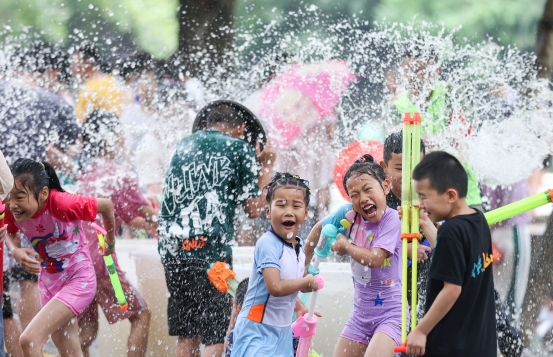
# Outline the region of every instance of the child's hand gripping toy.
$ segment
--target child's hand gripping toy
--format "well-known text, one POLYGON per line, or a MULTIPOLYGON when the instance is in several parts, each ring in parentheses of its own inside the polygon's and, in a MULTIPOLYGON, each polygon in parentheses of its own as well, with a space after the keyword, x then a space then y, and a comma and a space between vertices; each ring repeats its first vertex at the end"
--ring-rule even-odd
MULTIPOLYGON (((128 304, 121 285, 114 263, 113 259, 111 255, 103 256, 105 262, 114 291, 120 307, 123 310, 127 310, 128 304)), ((103 250, 105 246, 105 239, 106 231, 101 227, 95 223, 92 223, 91 226, 96 231, 99 242, 100 250, 104 251, 103 250)))
POLYGON ((316 333, 316 328, 318 320, 317 316, 315 314, 315 307, 318 291, 324 287, 324 281, 319 274, 314 277, 317 282, 318 290, 312 293, 309 309, 307 314, 297 318, 297 319, 292 325, 293 337, 300 337, 300 339, 295 357, 308 357, 309 355, 313 337, 316 333))
POLYGON ((217 290, 218 290, 222 293, 227 293, 234 297, 239 283, 236 279, 236 273, 231 270, 229 266, 226 263, 219 261, 211 264, 209 269, 207 271, 208 277, 217 290))
POLYGON ((345 234, 346 230, 351 227, 355 219, 356 212, 352 210, 346 213, 346 218, 341 220, 340 223, 343 226, 339 228, 332 224, 327 224, 323 227, 319 241, 319 243, 314 252, 315 254, 315 259, 308 269, 308 274, 317 275, 320 271, 318 267, 321 258, 326 258, 335 254, 330 250, 336 240, 338 234, 345 234))
POLYGON ((344 234, 352 225, 355 219, 355 211, 349 211, 346 215, 346 219, 342 219, 340 223, 342 227, 338 228, 332 224, 328 224, 323 227, 319 241, 319 243, 314 252, 315 256, 313 263, 308 267, 308 273, 314 275, 318 285, 318 290, 312 293, 308 314, 300 317, 293 323, 292 329, 294 337, 300 337, 300 341, 297 350, 296 357, 308 357, 309 355, 312 339, 316 332, 317 318, 314 314, 318 291, 324 287, 324 280, 319 274, 320 270, 318 267, 321 259, 333 255, 331 248, 335 241, 338 234, 344 234))

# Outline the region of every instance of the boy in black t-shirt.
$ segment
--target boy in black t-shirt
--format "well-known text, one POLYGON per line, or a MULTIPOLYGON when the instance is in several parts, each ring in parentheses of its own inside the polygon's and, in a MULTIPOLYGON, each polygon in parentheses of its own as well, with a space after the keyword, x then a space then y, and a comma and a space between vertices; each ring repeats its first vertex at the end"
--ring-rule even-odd
POLYGON ((493 285, 491 234, 484 215, 479 211, 468 207, 465 198, 467 193, 468 179, 464 168, 456 158, 445 152, 434 152, 425 156, 413 173, 415 188, 419 196, 421 207, 433 222, 446 221, 439 229, 434 255, 430 267, 425 316, 407 338, 407 355, 414 355, 458 357, 463 356, 496 357, 497 342, 493 285))

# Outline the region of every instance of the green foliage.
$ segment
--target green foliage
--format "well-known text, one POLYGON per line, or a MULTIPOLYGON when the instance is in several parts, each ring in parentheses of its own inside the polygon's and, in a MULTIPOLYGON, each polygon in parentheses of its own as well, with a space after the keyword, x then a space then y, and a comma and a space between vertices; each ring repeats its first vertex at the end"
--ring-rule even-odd
MULTIPOLYGON (((68 35, 72 35, 75 27, 88 33, 93 33, 100 23, 108 23, 113 36, 130 33, 133 39, 141 48, 160 57, 169 57, 177 48, 178 25, 176 15, 179 0, 90 0, 86 1, 74 0, 24 0, 10 1, 0 1, 0 22, 5 26, 1 37, 31 33, 43 39, 54 42, 66 42, 68 35)), ((106 41, 107 39, 97 35, 97 41, 106 41)))
POLYGON ((503 44, 517 45, 521 50, 532 50, 535 44, 537 23, 544 9, 545 0, 459 0, 455 1, 447 0, 434 1, 428 0, 383 0, 376 8, 375 18, 380 21, 384 20, 390 22, 403 22, 412 20, 416 16, 418 21, 443 22, 445 28, 449 30, 462 26, 459 31, 459 35, 473 41, 481 41, 489 36, 503 44))
MULTIPOLYGON (((286 15, 313 5, 318 8, 321 20, 335 21, 345 17, 356 17, 366 20, 370 25, 375 20, 382 22, 410 22, 416 16, 417 21, 443 22, 446 29, 450 30, 460 26, 459 34, 471 41, 480 41, 490 36, 504 44, 513 44, 524 50, 530 50, 534 47, 537 24, 546 0, 328 0, 317 0, 306 2, 295 0, 238 0, 236 7, 237 20, 235 24, 237 30, 260 31, 272 21, 283 29, 297 27, 298 19, 286 15)), ((159 57, 167 57, 176 51, 178 31, 177 14, 178 0, 5 0, 0 2, 0 22, 5 26, 0 37, 28 32, 53 42, 66 41, 75 27, 94 32, 99 17, 118 35, 127 34, 143 49, 159 57)), ((321 24, 315 17, 307 27, 312 31, 320 30, 321 24)), ((105 41, 103 30, 96 35, 99 41, 105 41)))

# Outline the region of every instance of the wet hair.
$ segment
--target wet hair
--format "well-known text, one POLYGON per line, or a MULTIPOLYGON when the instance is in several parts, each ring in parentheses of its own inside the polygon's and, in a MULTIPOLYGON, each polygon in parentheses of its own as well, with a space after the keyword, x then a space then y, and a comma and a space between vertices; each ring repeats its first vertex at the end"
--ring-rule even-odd
POLYGON ((40 193, 44 187, 48 187, 49 191, 53 189, 62 192, 66 192, 61 186, 59 179, 53 167, 47 162, 40 162, 29 159, 20 158, 13 163, 11 167, 11 171, 15 181, 18 181, 26 189, 32 192, 36 200, 38 201, 40 193))
POLYGON ((67 54, 57 46, 40 41, 38 41, 28 50, 24 60, 26 70, 30 72, 43 73, 47 71, 59 70, 59 79, 62 81, 68 81, 71 77, 70 65, 67 54))
POLYGON ((249 282, 249 278, 244 278, 239 284, 236 290, 235 299, 235 304, 241 306, 243 305, 244 300, 247 290, 249 282))
POLYGON ((82 59, 92 63, 100 68, 100 70, 106 73, 110 71, 111 67, 109 63, 105 62, 102 58, 101 54, 95 46, 89 43, 85 43, 81 45, 73 48, 73 53, 81 53, 82 59))
POLYGON ((126 80, 133 74, 140 75, 148 71, 154 71, 157 62, 153 56, 146 52, 141 51, 132 55, 127 58, 121 60, 121 63, 119 67, 119 72, 121 77, 126 80))
POLYGON ((296 188, 302 190, 304 194, 306 206, 309 206, 310 196, 311 192, 309 188, 309 181, 302 179, 297 175, 293 175, 289 173, 282 173, 276 172, 271 181, 265 188, 267 189, 266 198, 266 202, 268 205, 271 204, 274 194, 278 189, 283 188, 296 188))
POLYGON ((403 57, 406 58, 410 57, 420 59, 432 59, 436 62, 438 61, 438 57, 434 46, 427 44, 425 40, 420 39, 416 39, 414 42, 409 44, 405 49, 403 53, 403 57))
POLYGON ((240 126, 246 124, 245 120, 237 109, 232 106, 225 104, 220 104, 210 109, 206 116, 206 121, 209 128, 217 124, 224 124, 228 128, 232 128, 240 126))
POLYGON ((431 188, 436 190, 439 194, 443 194, 449 189, 455 189, 460 199, 466 197, 468 189, 468 176, 463 166, 457 158, 447 152, 441 151, 436 151, 425 156, 415 168, 413 172, 413 179, 417 181, 428 179, 431 188))
POLYGON ((365 154, 357 159, 350 167, 345 174, 343 180, 343 186, 345 190, 349 194, 347 187, 347 181, 352 177, 357 177, 366 174, 376 179, 382 188, 382 182, 386 179, 386 175, 383 168, 379 164, 375 162, 373 157, 369 154, 365 154))
MULTIPOLYGON (((386 164, 390 161, 392 157, 392 153, 397 154, 402 154, 403 144, 403 132, 399 131, 390 135, 385 139, 384 146, 384 152, 383 159, 386 164)), ((420 146, 420 150, 423 155, 427 154, 426 153, 425 143, 421 138, 420 146)))
POLYGON ((114 147, 118 135, 121 129, 119 118, 114 114, 104 110, 94 110, 88 117, 83 126, 83 144, 82 155, 84 159, 96 157, 100 155, 104 155, 116 148, 114 147))

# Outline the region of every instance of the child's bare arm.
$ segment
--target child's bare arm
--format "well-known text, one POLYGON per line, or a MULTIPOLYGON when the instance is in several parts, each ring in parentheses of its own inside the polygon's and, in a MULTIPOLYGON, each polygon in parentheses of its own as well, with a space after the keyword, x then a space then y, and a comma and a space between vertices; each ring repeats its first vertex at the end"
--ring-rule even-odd
POLYGON ((309 274, 299 279, 281 280, 280 275, 280 271, 276 268, 264 268, 262 272, 265 283, 269 292, 273 296, 278 297, 290 295, 303 289, 308 288, 312 291, 317 291, 318 285, 313 276, 309 274))
POLYGON ((425 355, 426 338, 429 333, 444 317, 450 310, 460 295, 462 290, 461 286, 446 282, 444 282, 444 286, 436 298, 431 307, 415 329, 407 336, 407 355, 425 355))
MULTIPOLYGON (((261 165, 261 168, 258 177, 258 186, 261 192, 269 184, 273 170, 274 165, 276 158, 276 152, 272 145, 270 138, 261 152, 260 142, 257 143, 255 152, 258 160, 261 165)), ((263 211, 265 200, 263 196, 248 199, 244 205, 244 210, 248 217, 253 219, 259 217, 263 211)))
MULTIPOLYGON (((7 246, 11 252, 16 249, 21 247, 21 243, 20 236, 18 233, 7 233, 6 240, 6 242, 5 240, 7 246)), ((7 227, 7 225, 4 226, 7 227)))
POLYGON ((419 222, 420 228, 425 237, 427 238, 433 248, 436 244, 437 234, 437 229, 433 222, 429 219, 427 213, 422 209, 420 209, 419 214, 420 212, 419 218, 420 216, 419 222))
POLYGON ((332 247, 331 250, 335 252, 339 255, 344 255, 347 253, 356 261, 361 264, 370 268, 373 268, 381 266, 385 259, 389 256, 389 252, 381 248, 366 249, 355 245, 348 241, 344 235, 339 234, 337 240, 332 247))
POLYGON ((308 237, 304 245, 304 249, 306 257, 305 261, 306 267, 305 272, 307 273, 307 269, 310 264, 314 254, 315 249, 318 244, 320 236, 322 229, 322 222, 317 222, 319 223, 315 224, 308 236, 308 237))
MULTIPOLYGON (((97 198, 98 213, 102 215, 103 219, 104 227, 107 233, 106 237, 106 244, 112 245, 115 244, 115 227, 114 206, 111 200, 101 198, 97 198)), ((104 255, 108 255, 113 253, 114 249, 110 249, 107 245, 104 250, 104 255)))
POLYGON ((224 346, 224 350, 226 351, 228 344, 228 337, 230 333, 234 328, 237 320, 238 314, 239 314, 241 310, 241 306, 237 306, 237 305, 233 303, 233 307, 232 309, 230 321, 225 337, 224 346))

